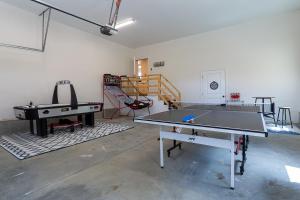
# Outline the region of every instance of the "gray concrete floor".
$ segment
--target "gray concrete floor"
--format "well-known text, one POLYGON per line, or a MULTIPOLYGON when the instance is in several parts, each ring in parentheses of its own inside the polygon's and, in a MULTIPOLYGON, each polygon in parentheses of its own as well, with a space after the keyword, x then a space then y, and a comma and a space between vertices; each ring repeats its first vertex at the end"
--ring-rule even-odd
MULTIPOLYGON (((234 191, 229 189, 230 167, 230 153, 226 150, 198 145, 184 144, 182 150, 176 150, 170 158, 165 157, 165 168, 161 169, 159 165, 159 144, 157 140, 159 128, 153 126, 135 124, 135 128, 127 131, 63 149, 25 160, 19 161, 0 147, 0 200, 26 199, 55 200, 116 200, 120 199, 135 200, 150 199, 179 200, 220 199, 224 200, 229 199, 300 199, 300 183, 291 183, 285 169, 286 165, 300 168, 300 136, 286 135, 272 135, 267 138, 252 138, 247 155, 246 171, 243 176, 236 175, 236 187, 234 191)), ((120 120, 129 120, 124 118, 120 120)))

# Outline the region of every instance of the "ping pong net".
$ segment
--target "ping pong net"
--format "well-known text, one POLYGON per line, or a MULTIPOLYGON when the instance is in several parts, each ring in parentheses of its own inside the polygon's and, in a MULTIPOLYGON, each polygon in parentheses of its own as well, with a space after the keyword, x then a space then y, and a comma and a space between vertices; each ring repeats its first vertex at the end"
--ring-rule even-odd
POLYGON ((225 111, 230 111, 249 112, 261 112, 261 107, 253 104, 240 104, 236 105, 228 104, 207 104, 195 103, 183 102, 179 102, 177 108, 177 109, 182 110, 206 110, 225 111))

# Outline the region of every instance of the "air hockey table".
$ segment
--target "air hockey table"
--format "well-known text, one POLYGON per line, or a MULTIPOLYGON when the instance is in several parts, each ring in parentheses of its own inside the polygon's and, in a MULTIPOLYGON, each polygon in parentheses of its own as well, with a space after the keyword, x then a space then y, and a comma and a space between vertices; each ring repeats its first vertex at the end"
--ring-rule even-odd
POLYGON ((98 103, 92 102, 94 103, 78 103, 75 109, 71 104, 53 104, 45 105, 47 104, 39 105, 34 105, 18 106, 14 107, 14 110, 16 118, 22 120, 29 120, 31 133, 43 137, 48 137, 48 125, 47 120, 53 118, 59 118, 73 116, 78 116, 78 121, 81 121, 85 125, 90 126, 94 126, 95 121, 94 118, 94 113, 102 111, 103 107, 103 103, 98 103), (84 120, 83 118, 84 115, 84 120))

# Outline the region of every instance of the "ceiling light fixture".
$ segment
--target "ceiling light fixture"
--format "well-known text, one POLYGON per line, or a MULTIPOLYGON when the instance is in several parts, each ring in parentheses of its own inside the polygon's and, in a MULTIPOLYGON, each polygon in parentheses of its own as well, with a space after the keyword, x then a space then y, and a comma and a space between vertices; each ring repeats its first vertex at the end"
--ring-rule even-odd
POLYGON ((126 26, 130 25, 136 22, 136 20, 132 18, 128 18, 128 19, 123 20, 117 23, 115 27, 115 29, 119 29, 126 26))

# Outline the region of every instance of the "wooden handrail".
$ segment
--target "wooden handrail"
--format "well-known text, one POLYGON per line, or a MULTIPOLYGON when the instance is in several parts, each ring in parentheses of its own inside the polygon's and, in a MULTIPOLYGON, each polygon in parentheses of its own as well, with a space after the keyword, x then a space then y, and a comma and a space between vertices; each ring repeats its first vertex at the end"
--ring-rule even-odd
POLYGON ((179 95, 175 94, 164 82, 161 82, 161 83, 168 91, 169 92, 176 98, 174 99, 179 99, 180 98, 179 95))
MULTIPOLYGON (((158 85, 141 85, 137 87, 141 88, 157 88, 160 86, 158 85)), ((127 86, 129 85, 126 86, 122 86, 122 88, 132 88, 132 86, 127 86)))
POLYGON ((179 89, 177 89, 173 83, 169 81, 166 77, 160 74, 153 74, 149 75, 140 77, 134 76, 130 77, 124 76, 121 77, 122 87, 127 93, 128 95, 132 96, 136 96, 137 99, 139 95, 154 95, 160 97, 158 98, 165 102, 163 103, 169 104, 170 102, 175 106, 179 107, 180 106, 181 96, 179 89))
MULTIPOLYGON (((143 77, 139 78, 135 77, 128 77, 127 81, 144 81, 155 80, 159 80, 159 78, 155 77, 156 78, 147 77, 143 77)), ((123 80, 126 81, 126 80, 127 79, 123 80)))
MULTIPOLYGON (((134 85, 129 79, 129 77, 126 77, 128 81, 126 82, 128 83, 132 86, 127 88, 129 88, 134 89, 136 94, 136 96, 135 94, 136 98, 137 100, 139 96, 146 96, 141 92, 140 92, 139 88, 134 85)), ((122 78, 124 78, 123 76, 122 78)), ((123 86, 122 87, 123 89, 123 86)))
POLYGON ((158 93, 159 98, 160 98, 165 102, 163 103, 168 104, 169 102, 168 101, 163 95, 159 94, 158 93))
MULTIPOLYGON (((176 88, 173 84, 173 83, 168 80, 165 76, 161 75, 162 78, 166 80, 165 81, 169 83, 173 88, 174 89, 178 92, 179 95, 180 93, 179 89, 176 88)), ((181 96, 180 94, 179 96, 181 96)))

